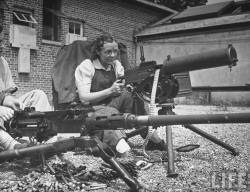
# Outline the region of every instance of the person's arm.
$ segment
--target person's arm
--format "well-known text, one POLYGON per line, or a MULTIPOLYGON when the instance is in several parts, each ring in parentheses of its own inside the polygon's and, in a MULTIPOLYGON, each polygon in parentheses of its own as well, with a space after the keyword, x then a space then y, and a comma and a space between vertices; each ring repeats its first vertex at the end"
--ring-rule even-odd
POLYGON ((5 89, 7 89, 11 87, 16 87, 15 83, 14 83, 10 69, 8 63, 2 55, 0 58, 1 66, 0 68, 5 72, 1 74, 3 75, 2 79, 4 83, 5 87, 5 89))
POLYGON ((110 88, 105 89, 101 91, 95 92, 90 92, 91 84, 92 80, 95 70, 93 65, 91 61, 89 60, 85 60, 77 67, 75 73, 75 77, 76 85, 81 102, 86 103, 86 102, 95 103, 103 100, 111 96, 116 95, 121 93, 121 83, 115 82, 114 83, 110 88))
POLYGON ((16 110, 23 109, 23 103, 20 102, 17 98, 13 96, 9 89, 16 87, 16 86, 13 81, 9 67, 8 63, 1 55, 0 59, 0 63, 1 77, 3 83, 3 87, 0 88, 5 90, 1 90, 0 95, 0 105, 3 106, 11 108, 12 110, 16 110))
POLYGON ((13 117, 14 113, 14 111, 10 108, 5 106, 1 106, 3 105, 3 102, 5 98, 5 94, 2 92, 0 92, 0 118, 4 120, 5 121, 6 121, 13 117))

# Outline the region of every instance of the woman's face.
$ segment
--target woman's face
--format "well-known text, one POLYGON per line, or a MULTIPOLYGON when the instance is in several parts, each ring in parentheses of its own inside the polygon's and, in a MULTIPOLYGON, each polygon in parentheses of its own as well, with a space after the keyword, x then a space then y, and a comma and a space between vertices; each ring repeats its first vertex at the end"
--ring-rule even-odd
POLYGON ((117 55, 119 50, 118 49, 118 44, 114 41, 112 42, 104 42, 104 44, 101 50, 98 54, 101 62, 104 67, 107 67, 107 65, 111 64, 117 59, 117 55))

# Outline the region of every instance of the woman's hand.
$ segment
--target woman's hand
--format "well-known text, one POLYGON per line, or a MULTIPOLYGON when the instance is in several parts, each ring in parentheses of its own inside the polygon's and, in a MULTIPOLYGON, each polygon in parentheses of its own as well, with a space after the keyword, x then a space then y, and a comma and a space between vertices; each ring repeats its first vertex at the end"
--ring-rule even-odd
POLYGON ((0 118, 1 118, 5 121, 6 121, 12 118, 14 114, 14 110, 11 109, 11 108, 3 106, 0 106, 0 118))
POLYGON ((111 89, 111 92, 113 96, 117 96, 121 94, 125 86, 125 83, 120 81, 121 80, 116 80, 113 84, 110 89, 111 89))
POLYGON ((14 97, 10 95, 9 95, 5 96, 5 97, 3 101, 3 106, 9 107, 14 110, 21 110, 19 109, 23 110, 24 109, 24 105, 21 101, 14 97))

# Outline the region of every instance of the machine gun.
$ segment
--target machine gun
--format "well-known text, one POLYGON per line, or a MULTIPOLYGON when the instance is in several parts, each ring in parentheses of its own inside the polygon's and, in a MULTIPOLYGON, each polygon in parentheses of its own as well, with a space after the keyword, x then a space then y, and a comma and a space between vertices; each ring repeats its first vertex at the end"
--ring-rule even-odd
MULTIPOLYGON (((66 110, 61 110, 41 112, 37 111, 33 108, 26 108, 22 111, 16 111, 12 120, 6 123, 7 130, 12 136, 17 137, 27 136, 35 138, 39 142, 45 141, 55 133, 63 133, 67 132, 72 133, 82 133, 86 118, 93 115, 93 110, 91 106, 74 106, 76 107, 66 110), (60 129, 61 125, 68 125, 66 130, 60 129), (75 129, 69 129, 74 125, 75 129)), ((40 156, 42 162, 44 165, 46 154, 56 154, 65 152, 79 148, 90 153, 95 156, 101 157, 105 162, 109 164, 111 168, 117 172, 121 179, 129 186, 132 191, 137 191, 142 187, 134 177, 133 178, 130 174, 115 158, 115 154, 111 148, 96 137, 84 136, 63 139, 52 143, 39 144, 21 149, 11 150, 0 152, 0 163, 17 158, 30 157, 36 155, 40 156)))
MULTIPOLYGON (((143 100, 150 103, 150 99, 152 90, 154 75, 157 69, 160 69, 159 79, 157 83, 157 90, 155 98, 155 103, 165 103, 174 98, 178 96, 184 96, 179 92, 191 93, 192 90, 189 75, 184 80, 183 73, 186 72, 204 69, 226 66, 229 66, 230 70, 234 66, 236 66, 237 58, 237 54, 235 48, 229 44, 227 48, 219 49, 203 53, 194 54, 180 57, 172 58, 169 56, 164 60, 163 64, 157 64, 156 61, 145 61, 144 56, 139 66, 125 71, 125 76, 124 76, 126 84, 128 84, 132 87, 134 92, 143 100)), ((140 51, 143 51, 142 47, 140 51)), ((141 52, 142 56, 144 54, 141 52)))
POLYGON ((73 128, 68 128, 64 130, 60 128, 60 132, 77 133, 81 133, 81 127, 82 119, 84 119, 93 112, 94 112, 92 107, 88 105, 82 105, 72 104, 70 108, 65 110, 47 111, 43 112, 37 111, 32 107, 27 107, 23 110, 17 111, 14 112, 14 117, 9 121, 4 124, 8 132, 15 138, 20 138, 24 136, 27 136, 31 138, 35 138, 39 142, 46 141, 50 137, 54 135, 58 132, 59 127, 63 124, 73 128))
MULTIPOLYGON (((173 119, 176 124, 182 125, 186 128, 192 131, 222 147, 230 151, 234 155, 238 155, 239 151, 231 146, 210 135, 196 127, 190 124, 191 123, 196 124, 196 120, 200 119, 207 120, 211 117, 208 115, 202 116, 198 115, 192 116, 171 116, 176 114, 172 111, 174 107, 173 98, 180 96, 184 96, 192 92, 192 88, 189 76, 189 71, 219 67, 224 66, 229 66, 230 69, 235 66, 238 60, 235 48, 231 44, 227 48, 219 49, 208 52, 189 55, 181 57, 173 58, 169 56, 164 60, 163 64, 158 64, 154 61, 145 62, 143 47, 140 47, 141 55, 141 63, 138 67, 131 69, 125 71, 125 80, 131 92, 142 100, 151 104, 150 105, 150 115, 172 115, 165 118, 167 119, 166 125, 172 125, 168 123, 173 119), (154 108, 162 108, 157 111, 151 110, 154 108)), ((166 135, 168 158, 168 177, 175 177, 178 175, 174 169, 174 157, 173 153, 172 130, 170 126, 166 126, 166 135)), ((213 123, 226 123, 227 114, 222 114, 220 115, 214 115, 213 118, 217 120, 213 123)), ((242 114, 245 120, 242 119, 236 115, 235 122, 248 122, 249 114, 242 114)), ((147 128, 142 128, 126 135, 131 137, 145 130, 147 128)), ((151 124, 155 127, 159 125, 157 122, 162 120, 158 119, 155 122, 154 117, 151 124)), ((149 133, 147 139, 153 131, 149 126, 148 131, 149 133)), ((212 120, 207 122, 212 123, 212 120)), ((160 119, 163 116, 159 116, 160 119)), ((144 147, 146 146, 146 140, 144 147)))

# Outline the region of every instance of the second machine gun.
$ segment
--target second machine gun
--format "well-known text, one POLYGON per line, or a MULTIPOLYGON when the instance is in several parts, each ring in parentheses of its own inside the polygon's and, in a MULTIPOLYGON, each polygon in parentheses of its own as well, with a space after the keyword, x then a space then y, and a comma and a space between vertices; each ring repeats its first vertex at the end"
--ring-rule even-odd
POLYGON ((19 137, 28 136, 32 142, 39 142, 40 144, 35 143, 36 145, 20 149, 11 150, 0 152, 0 163, 18 158, 31 157, 36 154, 41 163, 45 166, 45 160, 46 154, 58 154, 73 150, 77 148, 87 152, 95 156, 102 158, 104 162, 108 164, 110 168, 117 172, 119 176, 129 187, 133 191, 138 191, 142 188, 138 182, 124 166, 115 158, 115 154, 111 148, 100 140, 98 137, 86 135, 82 135, 85 125, 86 118, 93 116, 93 107, 86 105, 76 105, 74 104, 71 109, 40 112, 42 111, 37 111, 33 108, 26 108, 22 111, 15 111, 14 117, 9 122, 5 123, 7 131, 14 137, 19 137), (78 133, 82 136, 76 137, 66 138, 50 143, 42 143, 57 133, 78 133))

